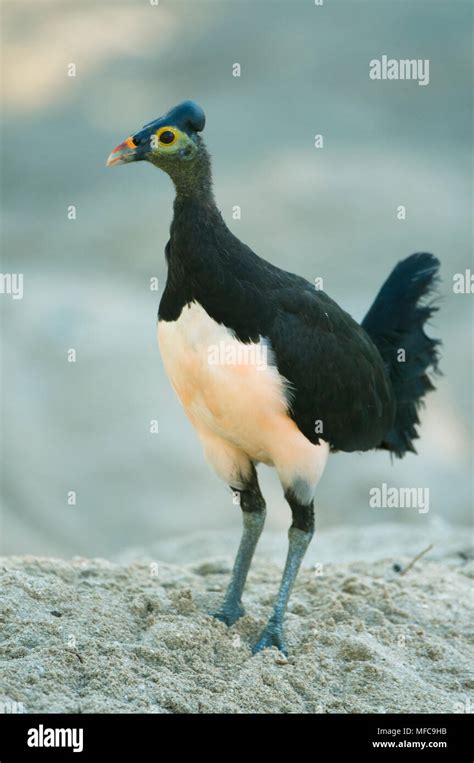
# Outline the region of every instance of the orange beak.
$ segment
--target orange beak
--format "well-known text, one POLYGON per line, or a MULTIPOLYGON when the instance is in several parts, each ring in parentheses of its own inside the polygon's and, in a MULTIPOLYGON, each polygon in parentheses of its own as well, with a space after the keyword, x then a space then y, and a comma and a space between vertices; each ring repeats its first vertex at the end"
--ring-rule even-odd
POLYGON ((106 162, 106 166, 113 166, 131 162, 136 160, 136 147, 131 137, 127 139, 127 140, 117 146, 110 154, 106 162))

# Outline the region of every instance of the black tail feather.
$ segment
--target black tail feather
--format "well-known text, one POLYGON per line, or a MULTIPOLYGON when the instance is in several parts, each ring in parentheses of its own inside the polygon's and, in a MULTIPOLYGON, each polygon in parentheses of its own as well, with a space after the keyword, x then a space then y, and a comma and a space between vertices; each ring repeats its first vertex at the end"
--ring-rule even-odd
POLYGON ((433 294, 438 281, 439 259, 428 253, 416 253, 398 263, 383 285, 372 306, 361 324, 377 346, 386 364, 396 398, 396 414, 394 424, 379 447, 390 451, 400 458, 408 451, 416 452, 412 442, 418 437, 416 426, 419 422, 418 410, 426 393, 434 388, 428 372, 438 372, 439 340, 427 337, 424 331, 424 325, 438 309, 429 299, 433 294))

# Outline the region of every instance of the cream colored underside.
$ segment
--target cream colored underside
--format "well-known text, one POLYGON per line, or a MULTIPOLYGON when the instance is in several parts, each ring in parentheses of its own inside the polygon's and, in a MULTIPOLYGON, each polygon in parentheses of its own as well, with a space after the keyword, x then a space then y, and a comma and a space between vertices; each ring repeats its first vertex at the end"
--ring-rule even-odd
POLYGON ((288 396, 287 385, 271 361, 271 351, 262 340, 258 346, 245 345, 234 338, 227 328, 216 323, 201 306, 195 303, 184 307, 178 320, 174 322, 160 321, 158 325, 158 340, 165 368, 172 384, 189 418, 200 436, 209 462, 220 477, 233 487, 242 489, 250 472, 250 464, 261 462, 275 467, 285 490, 292 488, 303 502, 310 501, 327 460, 329 446, 324 442, 317 446, 308 441, 287 414, 288 396))

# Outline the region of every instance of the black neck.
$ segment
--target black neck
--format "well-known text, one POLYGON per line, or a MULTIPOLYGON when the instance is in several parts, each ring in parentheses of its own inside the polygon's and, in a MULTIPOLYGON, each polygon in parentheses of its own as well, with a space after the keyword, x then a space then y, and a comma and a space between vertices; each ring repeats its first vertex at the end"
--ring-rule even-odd
POLYGON ((170 240, 166 248, 168 271, 166 287, 160 304, 159 315, 160 320, 169 321, 177 320, 184 306, 195 301, 216 321, 232 328, 243 341, 258 335, 248 326, 247 316, 256 310, 255 290, 249 289, 243 294, 240 280, 250 281, 259 276, 258 258, 229 231, 215 203, 212 190, 210 159, 202 144, 199 153, 192 161, 182 163, 168 171, 176 187, 176 194, 170 240))
POLYGON ((211 160, 203 142, 200 138, 199 152, 192 161, 177 163, 169 172, 175 186, 176 194, 174 205, 174 213, 171 229, 171 248, 175 258, 187 260, 189 266, 194 267, 197 256, 210 258, 215 249, 216 232, 228 231, 215 202, 212 185, 211 160))
POLYGON ((211 160, 206 148, 201 138, 198 138, 199 142, 199 150, 192 160, 174 163, 170 167, 168 171, 176 189, 176 202, 181 203, 191 202, 213 207, 215 204, 212 187, 212 179, 211 160))

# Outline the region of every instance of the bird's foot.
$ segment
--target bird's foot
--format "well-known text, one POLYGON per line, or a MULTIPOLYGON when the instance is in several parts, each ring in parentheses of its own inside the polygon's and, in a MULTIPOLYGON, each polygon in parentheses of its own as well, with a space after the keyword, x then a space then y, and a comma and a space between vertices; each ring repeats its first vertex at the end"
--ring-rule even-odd
POLYGON ((255 654, 264 649, 276 646, 283 655, 288 656, 287 648, 285 643, 282 622, 270 619, 267 625, 261 634, 259 639, 252 649, 252 653, 255 654))
POLYGON ((221 607, 215 611, 209 612, 211 616, 219 620, 229 626, 233 625, 237 620, 245 614, 245 610, 241 602, 234 602, 228 603, 224 602, 221 607))

